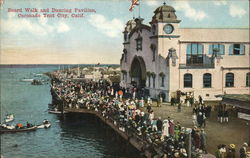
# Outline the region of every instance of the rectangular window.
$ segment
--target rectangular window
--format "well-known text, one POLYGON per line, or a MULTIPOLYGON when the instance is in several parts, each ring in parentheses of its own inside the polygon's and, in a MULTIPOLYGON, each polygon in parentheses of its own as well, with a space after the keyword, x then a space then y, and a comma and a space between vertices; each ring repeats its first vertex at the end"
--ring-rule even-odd
POLYGON ((239 55, 240 53, 240 44, 234 44, 233 51, 233 55, 239 55))
POLYGON ((232 44, 231 46, 230 44, 229 51, 229 55, 244 55, 245 53, 245 46, 242 44, 232 44))
POLYGON ((186 63, 189 64, 203 64, 203 45, 199 44, 191 43, 193 44, 188 44, 187 46, 186 59, 186 63))
POLYGON ((226 82, 225 85, 226 83, 225 87, 234 87, 234 74, 232 73, 227 73, 226 76, 226 82))

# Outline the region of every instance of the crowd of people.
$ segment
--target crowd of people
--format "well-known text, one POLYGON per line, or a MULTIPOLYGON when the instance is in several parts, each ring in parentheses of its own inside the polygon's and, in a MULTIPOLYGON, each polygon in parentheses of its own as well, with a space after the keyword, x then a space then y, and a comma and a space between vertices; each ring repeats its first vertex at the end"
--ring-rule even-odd
POLYGON ((125 132, 129 135, 132 135, 145 143, 145 148, 155 148, 161 149, 165 156, 169 158, 182 157, 180 158, 188 157, 188 150, 191 149, 191 153, 197 155, 202 153, 206 153, 206 134, 204 130, 197 127, 189 128, 182 127, 180 123, 175 121, 169 117, 167 119, 155 118, 154 113, 151 106, 147 106, 147 110, 142 111, 140 107, 144 107, 144 98, 138 99, 134 97, 130 98, 122 98, 119 94, 123 94, 126 92, 119 93, 120 89, 114 89, 106 80, 100 80, 99 82, 87 81, 77 81, 69 80, 57 77, 56 79, 52 80, 52 88, 65 103, 66 108, 82 108, 92 110, 101 113, 102 116, 112 121, 121 131, 125 132))
MULTIPOLYGON (((217 151, 215 153, 216 158, 236 158, 236 151, 235 147, 236 148, 235 144, 232 144, 228 145, 228 148, 225 144, 221 144, 217 146, 217 151)), ((247 149, 248 145, 245 141, 245 144, 244 142, 240 148, 239 153, 239 157, 242 158, 249 158, 250 156, 250 152, 247 152, 247 149)))

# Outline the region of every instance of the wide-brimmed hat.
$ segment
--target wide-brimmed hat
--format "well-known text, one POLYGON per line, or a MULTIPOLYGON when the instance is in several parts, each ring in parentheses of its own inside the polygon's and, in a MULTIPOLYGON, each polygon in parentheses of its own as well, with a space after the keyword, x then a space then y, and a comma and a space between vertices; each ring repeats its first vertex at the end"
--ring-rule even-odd
POLYGON ((235 148, 235 144, 230 144, 229 147, 234 149, 235 148))
POLYGON ((174 155, 176 158, 180 156, 179 153, 180 152, 175 152, 174 155))
POLYGON ((247 146, 249 145, 245 142, 244 144, 243 142, 243 146, 247 146))

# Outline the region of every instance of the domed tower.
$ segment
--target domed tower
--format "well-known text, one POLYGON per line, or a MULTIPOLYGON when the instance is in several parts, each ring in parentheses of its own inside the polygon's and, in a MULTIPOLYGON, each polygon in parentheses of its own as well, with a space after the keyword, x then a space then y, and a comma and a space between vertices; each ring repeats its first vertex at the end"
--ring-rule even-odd
POLYGON ((174 8, 171 6, 166 5, 166 3, 163 4, 163 5, 157 8, 154 12, 154 16, 152 17, 152 21, 150 22, 152 29, 152 31, 153 35, 160 36, 174 37, 179 36, 179 24, 181 21, 182 20, 178 20, 176 15, 175 12, 176 12, 174 8))
POLYGON ((151 25, 151 41, 156 47, 156 52, 159 57, 164 57, 159 59, 158 63, 164 63, 166 64, 161 64, 157 66, 159 67, 161 72, 165 73, 165 78, 166 78, 165 82, 167 92, 166 94, 168 99, 171 98, 171 92, 172 92, 176 91, 176 87, 178 87, 178 84, 179 78, 178 74, 179 70, 179 42, 180 36, 179 25, 181 21, 177 19, 177 17, 175 13, 175 9, 171 6, 166 5, 166 3, 159 7, 154 11, 154 15, 150 23, 151 25))

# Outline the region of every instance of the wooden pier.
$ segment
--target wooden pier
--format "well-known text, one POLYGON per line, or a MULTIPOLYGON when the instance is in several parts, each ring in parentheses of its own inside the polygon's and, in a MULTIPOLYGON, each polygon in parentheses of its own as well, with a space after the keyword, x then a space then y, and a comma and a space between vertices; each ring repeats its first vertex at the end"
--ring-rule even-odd
POLYGON ((134 134, 126 132, 128 131, 123 131, 119 129, 118 125, 115 125, 111 118, 108 118, 108 119, 104 117, 98 112, 92 110, 82 109, 68 108, 63 110, 65 111, 63 112, 72 113, 77 113, 88 114, 92 114, 99 118, 104 123, 111 128, 118 134, 126 141, 129 143, 139 151, 143 153, 148 158, 157 157, 161 155, 162 157, 163 153, 161 150, 160 150, 156 148, 152 148, 148 149, 146 148, 151 145, 144 141, 134 133, 134 134))

